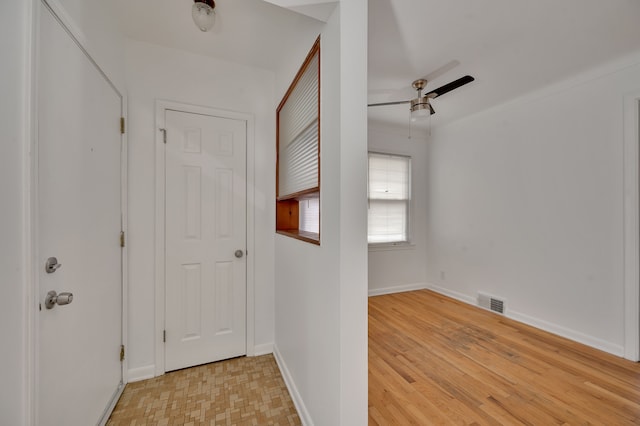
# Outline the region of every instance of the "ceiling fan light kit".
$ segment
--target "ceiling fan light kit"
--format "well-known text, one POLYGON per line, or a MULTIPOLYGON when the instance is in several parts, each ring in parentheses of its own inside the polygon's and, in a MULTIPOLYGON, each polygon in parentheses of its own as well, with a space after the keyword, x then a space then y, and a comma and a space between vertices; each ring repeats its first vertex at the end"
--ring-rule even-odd
POLYGON ((411 121, 416 121, 423 120, 429 117, 432 113, 432 108, 429 102, 429 98, 425 96, 411 100, 411 105, 410 109, 411 117, 411 121))
POLYGON ((410 105, 411 121, 413 122, 417 121, 421 121, 431 116, 431 107, 428 96, 422 96, 421 93, 423 89, 427 83, 427 79, 419 79, 412 82, 412 87, 417 90, 418 97, 410 101, 411 107, 410 105))
POLYGON ((194 3, 192 7, 192 16, 193 20, 196 25, 201 31, 205 32, 209 30, 213 27, 215 20, 215 0, 194 0, 194 3))

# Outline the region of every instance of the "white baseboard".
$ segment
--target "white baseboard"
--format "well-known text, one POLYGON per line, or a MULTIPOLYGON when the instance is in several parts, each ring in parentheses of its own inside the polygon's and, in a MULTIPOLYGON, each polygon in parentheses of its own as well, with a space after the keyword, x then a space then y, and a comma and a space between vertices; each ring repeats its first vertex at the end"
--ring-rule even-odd
POLYGON ((286 365, 286 364, 278 350, 277 346, 274 343, 273 348, 273 353, 286 385, 292 399, 297 410, 303 426, 313 426, 313 422, 301 396, 298 391, 294 381, 286 365))
MULTIPOLYGON (((617 345, 577 331, 515 311, 507 309, 504 316, 539 329, 571 340, 609 353, 620 357, 624 357, 624 347, 621 345, 617 345)), ((477 302, 475 298, 467 295, 434 285, 429 285, 428 288, 436 292, 474 306, 478 307, 477 302)))
POLYGON ((534 327, 583 344, 609 353, 620 357, 624 357, 624 347, 621 345, 617 345, 577 331, 520 313, 509 310, 507 317, 534 327))
POLYGON ((374 296, 410 291, 419 290, 427 288, 427 284, 423 283, 417 283, 413 284, 409 284, 393 286, 383 288, 369 289, 368 294, 369 297, 374 296))
POLYGON ((155 377, 155 365, 150 365, 142 367, 134 368, 128 370, 128 383, 149 379, 155 377))
POLYGON ((252 356, 260 356, 270 354, 274 353, 273 352, 273 347, 274 347, 273 343, 268 343, 264 344, 254 345, 254 355, 252 356))
POLYGON ((471 305, 477 306, 476 299, 470 296, 441 287, 432 284, 428 284, 427 288, 433 291, 455 299, 471 305))

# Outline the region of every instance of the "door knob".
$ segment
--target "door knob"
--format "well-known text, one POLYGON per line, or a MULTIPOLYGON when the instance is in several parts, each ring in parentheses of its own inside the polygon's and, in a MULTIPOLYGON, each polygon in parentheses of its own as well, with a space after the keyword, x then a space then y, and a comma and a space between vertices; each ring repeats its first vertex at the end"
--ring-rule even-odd
POLYGON ((73 294, 69 292, 65 292, 58 294, 53 290, 48 292, 45 301, 45 307, 48 309, 52 309, 56 304, 61 305, 65 305, 70 304, 73 300, 73 294))
POLYGON ((236 252, 234 253, 236 258, 242 258, 244 253, 243 250, 238 249, 238 250, 234 251, 236 252))

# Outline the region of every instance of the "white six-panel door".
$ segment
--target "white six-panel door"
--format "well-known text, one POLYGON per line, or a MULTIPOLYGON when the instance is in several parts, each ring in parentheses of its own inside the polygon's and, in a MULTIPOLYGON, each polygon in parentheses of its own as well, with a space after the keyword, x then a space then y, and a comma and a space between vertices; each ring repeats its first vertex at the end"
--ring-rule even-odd
POLYGON ((246 354, 246 121, 170 110, 166 110, 165 201, 165 327, 166 331, 165 354, 165 372, 246 354))
POLYGON ((36 395, 38 408, 37 425, 93 425, 98 423, 122 385, 122 369, 119 355, 122 338, 122 270, 119 236, 121 228, 121 154, 122 140, 120 132, 121 98, 118 94, 45 6, 40 9, 38 52, 38 129, 36 266, 41 308, 38 314, 38 370, 36 395), (45 307, 46 294, 52 290, 58 293, 71 292, 74 298, 70 304, 45 307), (56 257, 61 267, 51 273, 45 272, 45 262, 50 257, 56 257))

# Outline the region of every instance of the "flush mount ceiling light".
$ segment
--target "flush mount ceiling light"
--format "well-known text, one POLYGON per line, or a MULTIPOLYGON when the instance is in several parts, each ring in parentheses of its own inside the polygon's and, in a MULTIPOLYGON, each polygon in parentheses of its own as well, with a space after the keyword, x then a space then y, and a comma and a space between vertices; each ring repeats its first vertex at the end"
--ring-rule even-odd
POLYGON ((192 7, 192 15, 194 22, 199 29, 204 32, 208 31, 213 27, 215 20, 215 0, 194 0, 194 3, 192 7))

